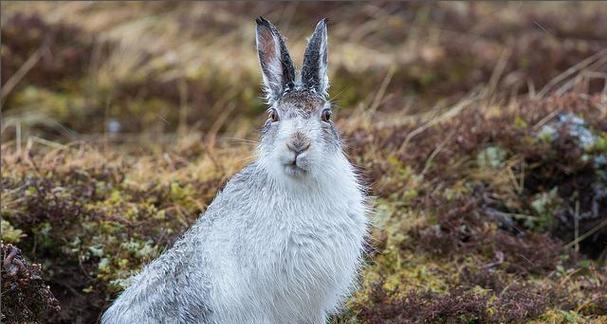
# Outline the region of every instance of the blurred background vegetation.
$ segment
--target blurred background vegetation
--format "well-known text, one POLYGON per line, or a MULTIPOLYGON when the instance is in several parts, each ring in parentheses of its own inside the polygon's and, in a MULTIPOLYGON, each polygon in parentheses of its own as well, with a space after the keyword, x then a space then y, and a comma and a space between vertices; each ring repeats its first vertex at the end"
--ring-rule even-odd
POLYGON ((126 279, 173 242, 202 212, 223 183, 251 159, 258 131, 266 116, 260 94, 261 79, 254 45, 255 17, 262 15, 275 23, 287 38, 295 62, 301 62, 306 39, 319 19, 329 17, 331 96, 338 107, 336 116, 351 157, 375 198, 374 229, 360 291, 349 300, 343 312, 331 320, 336 323, 483 322, 607 322, 607 6, 603 3, 320 3, 68 2, 1 2, 2 198, 2 322, 88 323, 97 321, 102 311, 123 288, 126 279))

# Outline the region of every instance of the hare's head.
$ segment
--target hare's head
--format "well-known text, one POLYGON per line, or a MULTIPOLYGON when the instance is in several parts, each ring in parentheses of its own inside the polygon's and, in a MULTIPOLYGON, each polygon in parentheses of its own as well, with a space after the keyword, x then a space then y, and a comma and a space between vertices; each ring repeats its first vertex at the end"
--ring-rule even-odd
POLYGON ((258 18, 256 38, 264 85, 268 106, 268 119, 263 128, 258 158, 267 166, 293 177, 302 177, 332 168, 332 162, 342 153, 339 136, 331 117, 332 111, 327 92, 329 85, 327 73, 327 30, 325 20, 321 20, 317 25, 313 34, 309 40, 304 56, 304 60, 301 72, 297 74, 281 34, 271 23, 263 18, 258 18))

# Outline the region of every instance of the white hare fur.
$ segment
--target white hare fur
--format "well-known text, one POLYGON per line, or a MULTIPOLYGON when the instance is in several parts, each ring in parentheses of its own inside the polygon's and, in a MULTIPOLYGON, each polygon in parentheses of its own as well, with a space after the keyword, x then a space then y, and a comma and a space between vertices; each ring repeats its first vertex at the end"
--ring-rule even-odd
POLYGON ((368 225, 364 191, 359 184, 353 167, 342 152, 341 144, 333 123, 327 119, 330 104, 326 97, 328 82, 326 75, 327 42, 325 21, 321 21, 309 42, 300 77, 295 78, 295 71, 281 36, 272 24, 260 17, 257 21, 257 43, 271 116, 264 126, 256 159, 231 179, 192 228, 171 248, 142 270, 102 317, 103 323, 325 323, 329 315, 337 311, 354 287, 363 251, 368 225))

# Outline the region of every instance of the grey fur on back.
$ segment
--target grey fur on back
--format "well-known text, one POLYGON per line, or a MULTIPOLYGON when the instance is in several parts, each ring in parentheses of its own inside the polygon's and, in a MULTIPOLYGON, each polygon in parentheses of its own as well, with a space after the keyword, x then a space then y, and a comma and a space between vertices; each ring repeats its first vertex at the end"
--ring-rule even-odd
POLYGON ((288 54, 284 40, 273 25, 260 17, 257 21, 257 45, 269 106, 270 117, 263 128, 256 160, 234 176, 193 226, 168 250, 142 270, 102 317, 103 323, 324 323, 329 315, 338 311, 344 299, 354 289, 368 226, 364 191, 358 182, 354 169, 342 152, 340 139, 330 116, 330 103, 326 97, 328 87, 326 22, 320 21, 309 43, 300 77, 295 79, 295 70, 288 54))

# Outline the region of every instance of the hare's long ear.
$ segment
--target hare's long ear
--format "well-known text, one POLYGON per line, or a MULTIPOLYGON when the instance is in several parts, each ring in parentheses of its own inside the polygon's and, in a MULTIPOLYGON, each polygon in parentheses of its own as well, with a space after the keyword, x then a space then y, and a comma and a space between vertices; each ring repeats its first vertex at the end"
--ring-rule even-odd
POLYGON ((327 92, 329 87, 329 83, 327 71, 328 57, 328 46, 326 20, 326 18, 318 22, 314 32, 309 41, 304 56, 304 61, 301 73, 302 82, 305 88, 312 90, 327 97, 327 92))
POLYGON ((295 77, 295 70, 291 59, 286 47, 284 40, 274 25, 262 17, 257 18, 256 40, 258 53, 261 66, 266 95, 269 102, 277 100, 285 91, 294 87, 295 77))

